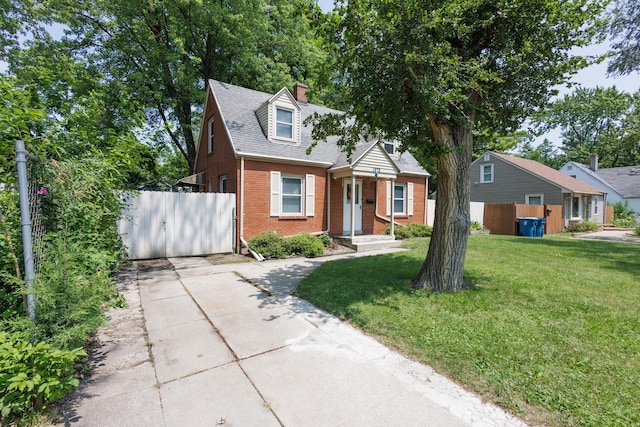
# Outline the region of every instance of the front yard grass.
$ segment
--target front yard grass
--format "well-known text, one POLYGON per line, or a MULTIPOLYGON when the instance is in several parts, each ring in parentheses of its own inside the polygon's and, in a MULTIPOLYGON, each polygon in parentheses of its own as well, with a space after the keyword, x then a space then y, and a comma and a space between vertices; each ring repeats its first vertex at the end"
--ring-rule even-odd
POLYGON ((411 290, 411 282, 423 262, 429 239, 415 239, 405 242, 410 251, 355 259, 327 262, 313 272, 298 288, 297 294, 376 337, 385 344, 449 377, 461 385, 498 404, 531 424, 557 426, 628 426, 640 424, 640 245, 573 239, 563 235, 540 238, 493 236, 470 236, 465 267, 466 290, 456 293, 438 293, 411 290))

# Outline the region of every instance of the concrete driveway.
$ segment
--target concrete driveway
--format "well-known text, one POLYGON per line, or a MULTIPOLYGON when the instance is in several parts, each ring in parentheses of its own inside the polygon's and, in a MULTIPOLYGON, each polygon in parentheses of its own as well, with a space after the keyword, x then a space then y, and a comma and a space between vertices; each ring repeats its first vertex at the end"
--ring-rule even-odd
MULTIPOLYGON (((306 275, 325 259, 297 259, 213 266, 203 258, 179 258, 160 262, 154 267, 147 263, 136 263, 121 276, 120 287, 129 307, 110 311, 110 324, 98 333, 100 344, 92 354, 93 374, 85 380, 68 401, 59 425, 106 426, 512 426, 524 426, 522 422, 437 374, 429 367, 410 361, 305 301, 289 295, 306 275)), ((359 253, 336 257, 355 257, 359 253)))
POLYGON ((616 229, 612 230, 605 230, 589 233, 584 233, 578 234, 574 237, 581 239, 585 239, 600 240, 617 242, 632 243, 640 244, 640 237, 634 236, 632 230, 627 230, 616 229))

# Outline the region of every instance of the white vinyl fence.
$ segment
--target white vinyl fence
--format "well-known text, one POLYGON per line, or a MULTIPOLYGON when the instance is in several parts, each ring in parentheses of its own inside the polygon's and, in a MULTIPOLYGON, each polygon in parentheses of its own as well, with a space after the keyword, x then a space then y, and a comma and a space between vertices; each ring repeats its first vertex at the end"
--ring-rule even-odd
POLYGON ((128 256, 131 260, 201 255, 232 252, 234 243, 234 227, 235 193, 179 193, 142 191, 138 193, 124 193, 127 206, 119 225, 119 232, 127 249, 128 256))
MULTIPOLYGON (((476 221, 481 224, 484 224, 484 202, 470 202, 470 217, 471 221, 476 221)), ((436 200, 430 199, 427 202, 427 223, 429 226, 433 226, 435 215, 435 208, 436 200)))

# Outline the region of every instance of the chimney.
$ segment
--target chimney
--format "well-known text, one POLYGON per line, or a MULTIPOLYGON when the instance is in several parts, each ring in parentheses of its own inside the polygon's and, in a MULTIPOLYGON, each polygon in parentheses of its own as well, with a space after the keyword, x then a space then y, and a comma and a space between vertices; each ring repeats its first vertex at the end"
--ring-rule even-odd
POLYGON ((598 155, 596 154, 592 154, 590 160, 590 170, 597 172, 598 168, 598 155))
POLYGON ((307 99, 306 92, 308 88, 309 87, 301 83, 296 83, 293 88, 294 93, 293 94, 294 98, 300 103, 306 104, 307 103, 307 99))

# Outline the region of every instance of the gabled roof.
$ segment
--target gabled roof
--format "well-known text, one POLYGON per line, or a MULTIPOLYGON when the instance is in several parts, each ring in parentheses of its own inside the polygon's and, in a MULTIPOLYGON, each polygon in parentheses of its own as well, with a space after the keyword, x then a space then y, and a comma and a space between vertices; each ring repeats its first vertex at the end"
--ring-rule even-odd
MULTIPOLYGON (((277 162, 284 162, 314 164, 326 167, 331 167, 340 164, 344 154, 336 144, 337 137, 331 137, 325 142, 318 142, 308 155, 306 150, 312 146, 311 126, 302 125, 300 144, 292 144, 273 142, 268 140, 259 124, 256 112, 262 105, 274 98, 274 95, 213 80, 209 80, 208 85, 221 112, 234 152, 238 156, 244 156, 271 160, 277 162)), ((402 173, 429 176, 410 153, 404 153, 399 160, 393 160, 402 173)), ((300 108, 302 121, 314 114, 342 113, 342 112, 313 104, 297 103, 300 108)), ((356 152, 362 149, 366 150, 370 146, 370 142, 356 148, 356 152)), ((354 153, 352 160, 357 158, 354 153)))
POLYGON ((600 176, 608 184, 617 190, 623 198, 635 198, 640 197, 640 166, 626 166, 628 167, 605 168, 596 170, 596 175, 600 176))
POLYGON ((607 191, 611 194, 612 193, 619 193, 616 187, 610 184, 612 183, 607 182, 604 178, 597 173, 590 169, 590 167, 581 163, 576 162, 572 161, 568 161, 566 164, 561 167, 561 169, 568 165, 572 165, 573 166, 596 181, 601 184, 595 184, 598 185, 602 185, 602 187, 608 189, 607 191))
POLYGON ((574 178, 536 161, 494 152, 490 152, 490 154, 507 162, 561 188, 568 192, 584 194, 603 194, 603 191, 578 179, 574 178))

